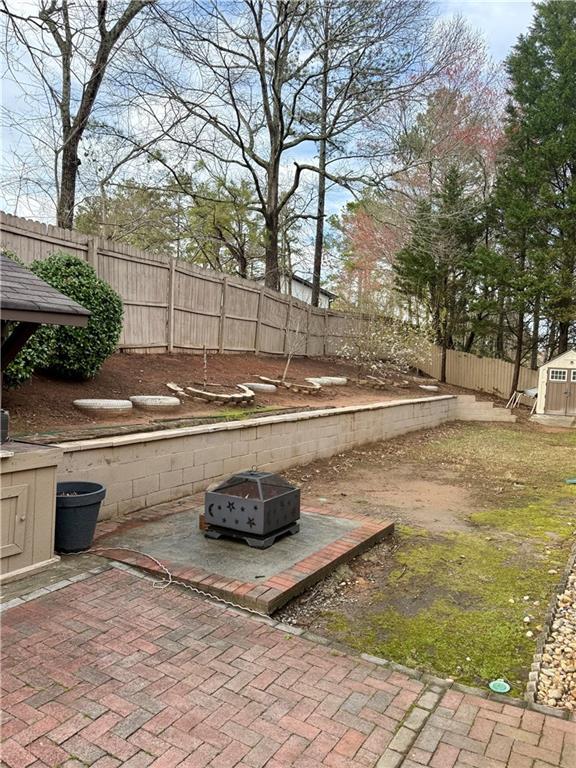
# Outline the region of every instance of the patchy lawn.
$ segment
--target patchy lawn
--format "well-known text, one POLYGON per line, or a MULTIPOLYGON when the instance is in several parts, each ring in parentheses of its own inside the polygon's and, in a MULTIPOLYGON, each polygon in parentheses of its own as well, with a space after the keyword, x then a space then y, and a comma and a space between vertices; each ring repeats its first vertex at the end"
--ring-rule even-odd
POLYGON ((546 608, 568 556, 576 531, 576 489, 564 480, 576 474, 576 432, 547 432, 530 424, 506 425, 450 425, 344 454, 291 473, 291 478, 302 483, 304 498, 311 504, 353 509, 369 515, 392 518, 398 522, 395 541, 373 549, 282 612, 284 618, 332 636, 360 650, 479 686, 497 677, 506 677, 518 694, 525 682, 546 608))

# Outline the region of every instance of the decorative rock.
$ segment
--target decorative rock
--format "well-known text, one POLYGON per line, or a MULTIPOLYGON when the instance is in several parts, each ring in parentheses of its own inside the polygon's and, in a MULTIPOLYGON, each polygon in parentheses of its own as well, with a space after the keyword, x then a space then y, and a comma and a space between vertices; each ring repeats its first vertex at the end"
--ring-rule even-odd
POLYGON ((376 377, 370 376, 365 379, 359 379, 355 381, 355 384, 359 386, 366 387, 379 390, 384 390, 388 389, 388 383, 385 381, 376 377))
POLYGON ((297 393, 304 393, 312 395, 319 393, 322 388, 319 384, 310 382, 302 383, 289 381, 287 380, 283 381, 280 379, 272 379, 263 376, 259 376, 260 381, 265 383, 283 387, 297 393))
POLYGON ((130 396, 130 400, 135 407, 145 410, 154 411, 170 411, 177 410, 182 405, 178 397, 151 395, 130 396))
POLYGON ((435 385, 419 385, 419 389, 420 388, 426 391, 430 391, 435 392, 439 391, 439 387, 435 385))
POLYGON ((344 377, 320 376, 322 377, 309 377, 305 381, 322 386, 345 386, 348 380, 344 377))
POLYGON ((277 386, 273 384, 269 384, 262 382, 246 382, 242 385, 246 387, 255 392, 273 392, 277 391, 277 386))
POLYGON ((536 702, 550 706, 576 712, 576 569, 569 575, 565 590, 557 597, 554 617, 543 649, 540 672, 536 692, 536 702))
POLYGON ((236 387, 241 392, 232 394, 214 392, 206 390, 190 387, 185 388, 193 397, 213 403, 235 405, 245 405, 253 403, 255 398, 255 393, 247 386, 240 384, 236 387))
POLYGON ((73 401, 73 405, 80 410, 95 416, 111 416, 124 414, 132 410, 132 402, 129 400, 113 399, 79 399, 73 401))

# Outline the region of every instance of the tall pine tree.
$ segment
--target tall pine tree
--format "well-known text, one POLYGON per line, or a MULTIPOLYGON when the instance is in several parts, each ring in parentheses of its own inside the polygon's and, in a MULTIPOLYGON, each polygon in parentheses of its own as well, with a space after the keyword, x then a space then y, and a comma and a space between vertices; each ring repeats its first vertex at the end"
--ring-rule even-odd
POLYGON ((548 1, 536 4, 535 20, 528 34, 521 37, 507 61, 510 81, 506 131, 507 144, 499 174, 497 197, 503 227, 502 246, 514 264, 514 278, 510 287, 511 309, 516 319, 516 375, 512 388, 517 386, 517 376, 523 356, 527 306, 531 303, 533 308, 533 333, 537 334, 541 316, 546 317, 548 328, 557 328, 557 336, 549 347, 551 353, 562 353, 568 349, 576 317, 576 0, 548 1))

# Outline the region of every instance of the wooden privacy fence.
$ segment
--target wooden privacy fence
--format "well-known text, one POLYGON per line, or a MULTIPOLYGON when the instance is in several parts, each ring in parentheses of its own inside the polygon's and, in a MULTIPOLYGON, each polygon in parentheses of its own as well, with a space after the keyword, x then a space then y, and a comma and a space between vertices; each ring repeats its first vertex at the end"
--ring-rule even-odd
POLYGON ((316 356, 338 354, 346 340, 354 331, 355 319, 342 313, 316 308, 291 297, 267 289, 258 283, 196 267, 170 257, 150 254, 127 245, 13 216, 0 212, 0 246, 15 253, 26 263, 45 258, 55 251, 65 251, 91 263, 99 276, 117 291, 124 303, 123 328, 119 346, 126 351, 153 352, 194 352, 204 349, 225 352, 246 352, 316 356))
MULTIPOLYGON (((446 375, 447 383, 465 388, 481 391, 506 398, 510 395, 514 364, 504 361, 491 358, 484 358, 458 351, 448 350, 447 354, 446 375)), ((422 372, 439 379, 441 367, 441 348, 434 346, 429 360, 420 365, 422 372)), ((520 390, 536 387, 538 383, 538 371, 521 367, 518 388, 520 390)))

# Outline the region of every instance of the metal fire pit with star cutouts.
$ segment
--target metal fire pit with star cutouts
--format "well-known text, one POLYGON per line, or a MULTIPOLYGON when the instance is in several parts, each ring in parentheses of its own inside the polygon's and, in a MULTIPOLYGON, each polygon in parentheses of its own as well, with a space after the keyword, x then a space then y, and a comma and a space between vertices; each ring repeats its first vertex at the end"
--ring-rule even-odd
POLYGON ((299 530, 300 506, 300 490, 278 475, 265 472, 250 471, 236 474, 205 494, 205 537, 215 539, 226 537, 240 539, 246 542, 249 546, 263 549, 269 547, 282 536, 296 534, 299 530))

